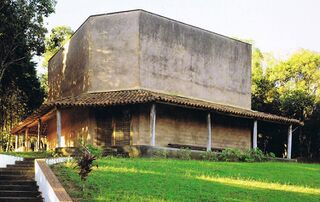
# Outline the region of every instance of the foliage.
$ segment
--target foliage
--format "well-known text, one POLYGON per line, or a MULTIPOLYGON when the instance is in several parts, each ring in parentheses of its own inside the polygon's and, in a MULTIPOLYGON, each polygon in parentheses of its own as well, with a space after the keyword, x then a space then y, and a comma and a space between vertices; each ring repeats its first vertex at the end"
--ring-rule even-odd
POLYGON ((186 160, 190 160, 191 158, 191 150, 187 148, 180 148, 182 149, 178 149, 176 153, 177 154, 177 158, 179 159, 186 160))
MULTIPOLYGON (((305 126, 295 131, 293 142, 293 147, 298 149, 293 149, 293 156, 296 157, 298 156, 308 158, 320 159, 319 143, 320 135, 318 127, 316 127, 319 114, 320 91, 319 87, 320 81, 320 54, 312 51, 302 49, 298 51, 286 60, 278 61, 274 59, 268 60, 265 59, 267 54, 259 52, 253 53, 252 78, 252 109, 267 112, 298 119, 305 122, 305 126)), ((275 128, 271 128, 269 134, 263 134, 263 137, 272 141, 284 131, 279 131, 275 128)), ((273 145, 263 145, 267 150, 273 145)), ((274 151, 278 153, 282 151, 274 151)))
POLYGON ((103 155, 103 150, 104 152, 103 148, 94 146, 92 144, 88 144, 90 145, 87 145, 87 148, 89 152, 90 153, 97 159, 101 158, 103 155))
POLYGON ((260 149, 256 148, 257 149, 250 149, 244 152, 243 155, 242 159, 240 159, 246 162, 259 162, 268 160, 269 156, 270 155, 265 155, 260 149))
POLYGON ((12 147, 13 142, 10 133, 11 128, 22 119, 23 119, 42 104, 44 96, 44 92, 36 75, 35 64, 32 60, 34 54, 40 55, 44 50, 44 36, 46 32, 43 22, 44 18, 54 11, 55 2, 52 0, 21 0, 17 1, 11 0, 2 0, 0 3, 0 88, 0 133, 1 137, 0 144, 0 150, 4 150, 9 151, 12 147))
POLYGON ((160 149, 156 149, 156 150, 152 152, 152 156, 158 158, 168 158, 168 152, 165 150, 160 149))
MULTIPOLYGON (((319 201, 320 180, 319 176, 320 168, 319 164, 286 163, 280 162, 246 163, 241 163, 217 162, 171 159, 129 158, 104 158, 97 160, 99 165, 99 170, 94 168, 87 182, 87 188, 85 195, 92 194, 82 199, 85 201, 187 201, 300 201, 319 201)), ((80 184, 82 184, 75 170, 69 164, 62 164, 58 165, 54 165, 52 169, 69 194, 75 198, 82 196, 80 184)))
POLYGON ((78 173, 82 181, 86 181, 89 174, 92 170, 93 163, 96 158, 93 154, 91 154, 89 150, 86 146, 82 145, 82 146, 80 150, 80 154, 77 158, 77 166, 79 169, 79 173, 78 173))
POLYGON ((218 156, 216 152, 208 151, 205 152, 200 155, 202 160, 214 161, 218 161, 218 156))
POLYGON ((57 26, 52 29, 50 34, 49 37, 46 37, 45 42, 45 49, 44 56, 43 54, 44 60, 42 66, 45 67, 49 66, 48 65, 48 62, 51 57, 64 45, 68 42, 74 32, 73 31, 69 26, 57 26))
POLYGON ((44 27, 44 17, 48 17, 50 13, 54 12, 55 1, 51 0, 21 0, 17 1, 11 0, 2 0, 0 4, 0 50, 1 48, 0 57, 0 83, 2 83, 6 71, 10 68, 16 65, 25 65, 25 59, 30 60, 33 54, 40 55, 44 50, 44 36, 47 30, 44 27))
POLYGON ((218 153, 217 156, 218 160, 222 161, 231 162, 260 162, 265 161, 272 160, 276 157, 275 156, 273 153, 269 153, 265 154, 259 149, 258 148, 254 149, 242 150, 231 148, 226 148, 228 149, 224 149, 221 153, 218 153))
MULTIPOLYGON (((69 26, 57 26, 52 29, 49 36, 45 38, 45 51, 43 55, 43 58, 42 67, 47 68, 48 66, 48 62, 53 55, 63 46, 68 42, 74 32, 73 31, 69 26)), ((46 72, 40 76, 41 83, 47 94, 48 92, 48 73, 46 72)))
POLYGON ((240 160, 242 156, 242 154, 241 150, 237 149, 234 149, 229 148, 222 150, 222 151, 219 155, 219 160, 224 161, 231 162, 235 162, 240 161, 240 160))

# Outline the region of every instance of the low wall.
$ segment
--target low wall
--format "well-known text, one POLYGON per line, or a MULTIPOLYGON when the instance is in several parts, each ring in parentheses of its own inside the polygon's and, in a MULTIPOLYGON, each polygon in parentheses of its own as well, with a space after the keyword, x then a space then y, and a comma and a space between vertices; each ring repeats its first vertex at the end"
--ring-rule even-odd
POLYGON ((15 164, 15 161, 22 161, 23 159, 22 157, 18 157, 10 155, 2 154, 0 154, 0 168, 4 168, 8 165, 12 165, 15 164))
MULTIPOLYGON (((67 202, 72 201, 71 197, 69 196, 63 187, 46 162, 46 160, 42 159, 38 159, 36 160, 35 161, 35 180, 36 180, 45 202, 67 202)), ((62 158, 58 161, 59 157, 56 161, 52 160, 52 159, 48 161, 49 164, 53 164, 58 162, 62 162, 68 159, 66 158, 62 158)))
POLYGON ((45 162, 49 165, 53 165, 55 164, 64 162, 69 161, 73 158, 71 157, 60 157, 58 158, 49 158, 45 159, 45 162))

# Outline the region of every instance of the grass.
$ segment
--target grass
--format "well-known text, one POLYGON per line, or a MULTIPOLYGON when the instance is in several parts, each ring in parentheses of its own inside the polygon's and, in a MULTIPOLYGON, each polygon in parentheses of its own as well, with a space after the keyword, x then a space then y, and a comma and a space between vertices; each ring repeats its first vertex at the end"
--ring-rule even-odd
POLYGON ((45 158, 52 157, 52 154, 49 152, 1 152, 1 154, 4 154, 16 156, 26 158, 45 158))
MULTIPOLYGON (((188 161, 173 159, 121 158, 105 158, 97 161, 98 168, 94 167, 93 171, 90 174, 85 186, 83 201, 193 201, 319 201, 320 197, 320 165, 314 164, 287 163, 277 162, 251 163, 212 162, 202 161, 196 161, 192 160, 188 161)), ((81 188, 81 182, 73 164, 62 164, 51 167, 73 199, 78 199, 82 197, 81 188)))

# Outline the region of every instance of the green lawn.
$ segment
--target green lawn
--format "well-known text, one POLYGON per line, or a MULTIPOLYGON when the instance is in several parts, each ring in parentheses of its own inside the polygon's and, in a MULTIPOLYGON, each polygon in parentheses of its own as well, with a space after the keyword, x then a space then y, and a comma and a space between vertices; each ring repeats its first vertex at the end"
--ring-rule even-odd
MULTIPOLYGON (((320 165, 312 164, 288 163, 277 162, 251 163, 209 162, 204 161, 165 159, 130 158, 105 158, 98 161, 98 168, 95 167, 89 177, 86 185, 84 201, 93 201, 97 200, 108 201, 291 201, 320 201, 320 165)), ((71 196, 74 198, 81 198, 80 187, 80 180, 74 165, 70 164, 56 165, 52 167, 54 171, 71 196)))

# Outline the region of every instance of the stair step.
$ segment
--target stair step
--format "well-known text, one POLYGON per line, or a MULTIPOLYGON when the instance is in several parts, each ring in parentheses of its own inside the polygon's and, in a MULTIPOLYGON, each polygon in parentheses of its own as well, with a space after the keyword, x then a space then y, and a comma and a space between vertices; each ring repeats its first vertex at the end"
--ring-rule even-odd
POLYGON ((32 170, 8 170, 4 171, 0 171, 0 176, 3 175, 29 175, 27 176, 31 175, 34 175, 34 171, 32 170))
POLYGON ((43 202, 43 198, 39 197, 0 197, 0 201, 3 202, 43 202))
POLYGON ((32 186, 36 186, 36 182, 33 180, 24 180, 18 179, 20 180, 8 180, 2 181, 1 179, 0 184, 1 185, 25 185, 32 186))
POLYGON ((18 168, 25 169, 30 168, 34 168, 34 165, 26 165, 20 164, 22 165, 7 165, 7 168, 18 168))
POLYGON ((38 202, 43 201, 41 194, 38 190, 38 186, 34 180, 34 158, 27 158, 22 161, 16 161, 14 165, 8 165, 7 168, 0 168, 0 202, 7 202, 5 201, 11 202, 15 201, 20 202, 18 201, 25 202, 38 202))
POLYGON ((38 186, 34 185, 36 184, 26 185, 19 185, 21 184, 14 185, 10 185, 6 184, 8 185, 0 185, 0 192, 4 190, 11 191, 38 191, 38 186))
POLYGON ((7 170, 12 171, 32 171, 35 169, 32 167, 12 167, 8 168, 0 168, 0 172, 3 171, 9 171, 7 170))
POLYGON ((12 191, 2 190, 0 193, 0 197, 37 197, 41 196, 40 192, 38 191, 12 191))
POLYGON ((17 161, 16 160, 15 165, 34 165, 34 162, 32 161, 17 161))
POLYGON ((6 180, 14 180, 29 179, 33 179, 34 177, 35 176, 20 175, 0 175, 0 179, 1 181, 6 180))
POLYGON ((34 158, 24 158, 23 161, 34 161, 36 159, 34 158))

